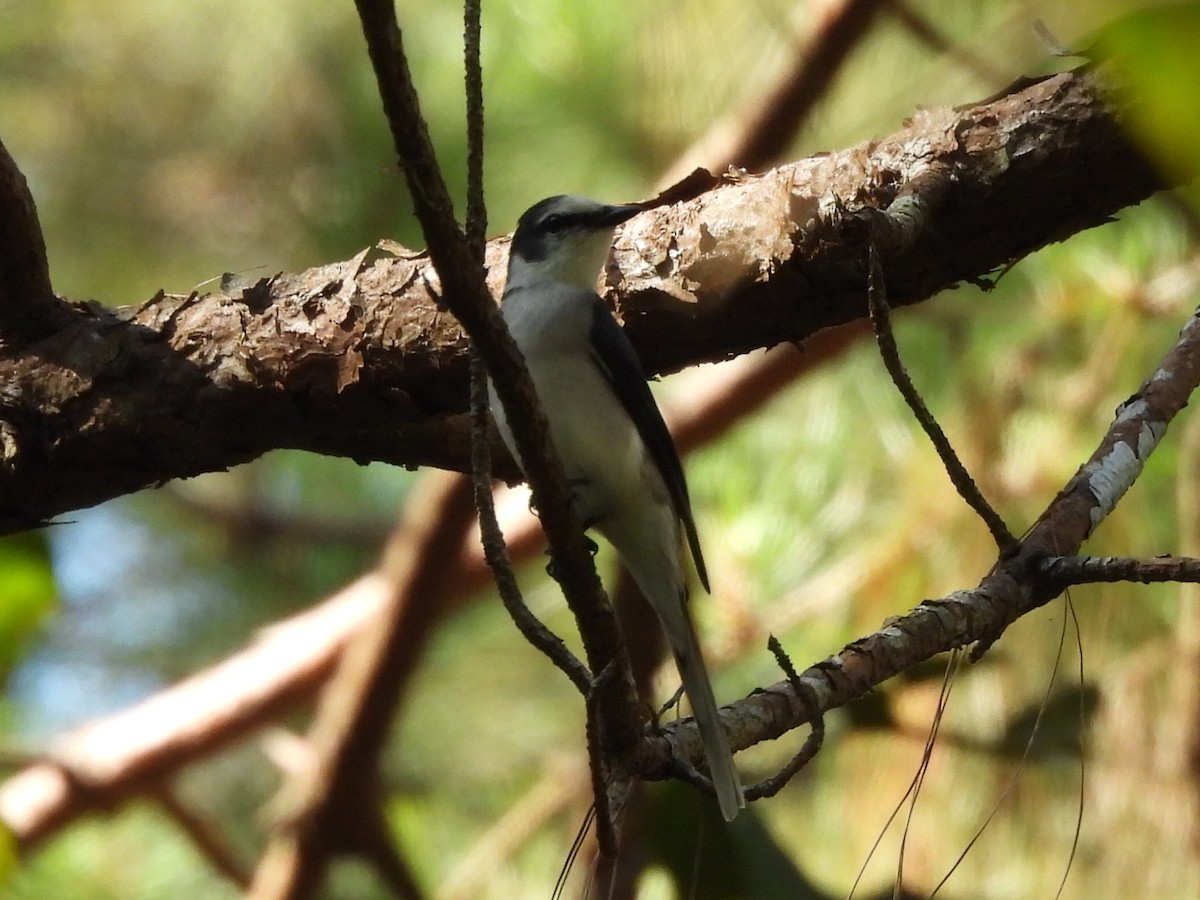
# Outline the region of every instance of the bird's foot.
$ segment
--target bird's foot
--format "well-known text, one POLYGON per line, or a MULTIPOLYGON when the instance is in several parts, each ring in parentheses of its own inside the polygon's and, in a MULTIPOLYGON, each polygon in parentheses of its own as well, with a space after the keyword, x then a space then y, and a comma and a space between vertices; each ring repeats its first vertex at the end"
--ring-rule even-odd
MULTIPOLYGON (((585 546, 589 553, 593 558, 597 555, 599 548, 595 541, 585 534, 584 537, 585 546)), ((551 577, 557 579, 550 548, 546 548, 543 552, 546 556, 551 557, 545 566, 546 573, 551 577)))

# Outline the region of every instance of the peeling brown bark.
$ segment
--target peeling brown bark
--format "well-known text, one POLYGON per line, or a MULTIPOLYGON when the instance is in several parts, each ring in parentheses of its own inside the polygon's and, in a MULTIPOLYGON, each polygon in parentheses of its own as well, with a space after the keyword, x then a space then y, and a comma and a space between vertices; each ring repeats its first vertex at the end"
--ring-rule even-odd
MULTIPOLYGON (((45 337, 9 345, 0 360, 0 533, 29 527, 63 513, 174 478, 227 468, 277 448, 297 448, 352 458, 468 470, 467 344, 455 320, 438 305, 439 280, 424 256, 362 255, 352 260, 260 282, 242 292, 190 297, 160 295, 138 307, 112 311, 88 304, 73 305, 67 322, 45 337)), ((1042 246, 1104 221, 1164 186, 1121 132, 1117 117, 1091 78, 1070 72, 1029 84, 986 104, 921 112, 889 138, 724 182, 695 200, 651 211, 629 223, 618 240, 607 282, 649 372, 664 372, 807 336, 865 315, 865 237, 888 234, 884 263, 891 305, 913 304, 959 282, 976 280, 1042 246)), ((489 287, 498 295, 507 249, 503 237, 488 245, 489 287)))
POLYGON ((273 449, 288 447, 408 465, 444 465, 465 456, 468 440, 465 419, 446 422, 447 414, 466 408, 467 343, 452 316, 438 306, 429 280, 435 277, 423 256, 379 258, 369 265, 364 256, 294 275, 281 275, 227 295, 158 296, 139 307, 112 311, 93 305, 77 305, 69 326, 0 360, 0 531, 12 531, 61 513, 168 480, 230 467, 273 449))

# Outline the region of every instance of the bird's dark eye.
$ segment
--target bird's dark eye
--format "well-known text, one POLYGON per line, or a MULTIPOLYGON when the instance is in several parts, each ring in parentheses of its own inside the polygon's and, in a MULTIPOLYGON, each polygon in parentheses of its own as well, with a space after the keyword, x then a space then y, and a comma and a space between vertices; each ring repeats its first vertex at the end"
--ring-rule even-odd
POLYGON ((568 224, 566 218, 558 214, 552 214, 543 219, 543 226, 546 231, 550 233, 557 233, 562 231, 568 224))

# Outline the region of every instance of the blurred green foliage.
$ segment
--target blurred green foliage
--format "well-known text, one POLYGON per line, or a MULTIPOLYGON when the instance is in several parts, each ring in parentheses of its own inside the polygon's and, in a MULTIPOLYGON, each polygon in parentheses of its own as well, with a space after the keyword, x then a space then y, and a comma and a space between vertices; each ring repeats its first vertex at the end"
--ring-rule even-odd
MULTIPOLYGON (((183 293, 226 271, 269 274, 345 258, 383 237, 421 244, 397 170, 352 3, 201 0, 183 4, 0 1, 0 135, 29 178, 42 217, 56 290, 72 298, 136 304, 160 288, 183 293)), ((418 474, 283 451, 247 466, 84 510, 44 534, 0 542, 0 667, 12 671, 0 734, 17 747, 144 695, 246 643, 255 628, 318 600, 370 566, 418 474)), ((1068 898, 1189 897, 1200 891, 1200 873, 1183 822, 1196 789, 1183 764, 1189 726, 1177 708, 1196 672, 1176 667, 1200 605, 1185 588, 1108 585, 1074 591, 1089 688, 1076 685, 1071 637, 1044 726, 1052 749, 1015 774, 1012 749, 1046 691, 1066 616, 1061 601, 1019 623, 957 686, 908 840, 908 882, 931 890, 1011 783, 1016 786, 947 889, 953 897, 1052 896, 1070 852, 1081 776, 1089 797, 1068 898), (1070 749, 1082 740, 1089 758, 1085 777, 1070 749), (1088 698, 1086 728, 1069 699, 1088 698)), ((779 395, 763 411, 686 462, 715 592, 694 604, 717 667, 717 696, 727 700, 779 678, 764 638, 776 632, 799 666, 820 658, 925 598, 975 584, 995 556, 986 531, 962 506, 868 345, 779 395)), ((907 367, 985 491, 1017 531, 1028 525, 1096 444, 1117 404, 1134 391, 1196 303, 1198 272, 1187 211, 1158 199, 1019 263, 987 294, 963 287, 896 317, 907 367)), ((505 231, 532 200, 566 190, 618 201, 651 194, 661 171, 716 123, 750 111, 820 22, 815 2, 702 0, 671 4, 512 0, 484 7, 488 201, 493 233, 505 231)), ((430 891, 479 864, 471 852, 510 807, 580 762, 583 711, 568 684, 526 647, 490 594, 448 622, 427 652, 387 761, 393 825, 430 891)), ((954 4, 912 2, 959 51, 940 54, 884 14, 793 146, 794 157, 887 133, 919 106, 972 101, 1023 75, 1072 64, 1048 58, 1030 28, 1037 15, 1066 46, 1084 47, 1099 27, 1133 59, 1131 84, 1173 149, 1197 146, 1190 26, 1176 28, 1159 3, 1009 0, 954 4)), ((763 854, 829 895, 843 894, 916 769, 939 680, 900 681, 869 699, 871 715, 831 715, 826 750, 778 799, 757 806, 742 828, 775 841, 763 854)), ((169 820, 139 804, 105 821, 74 825, 23 865, 5 897, 234 897, 169 820)), ((1195 553, 1200 427, 1184 416, 1088 551, 1121 554, 1195 553)), ((460 6, 402 3, 399 12, 427 118, 453 190, 461 197, 464 165, 460 6)), ((253 742, 192 770, 174 787, 251 865, 262 843, 259 811, 279 780, 253 742)), ((535 833, 484 871, 487 897, 546 896, 584 811, 583 794, 568 797, 535 833)), ((644 896, 687 895, 691 860, 685 847, 664 847, 644 896)), ((571 624, 537 562, 521 573, 535 611, 563 635, 571 624)), ((900 840, 894 826, 865 876, 870 893, 891 882, 900 840)), ((793 753, 799 737, 744 754, 744 770, 762 775, 793 753)), ((339 867, 330 897, 383 896, 367 874, 339 867)), ((701 369, 669 379, 659 391, 669 405, 684 404, 701 369)), ((689 801, 651 784, 655 809, 674 816, 689 801)), ((772 896, 746 882, 741 896, 772 896)))
POLYGON ((1158 163, 1179 178, 1190 179, 1196 174, 1195 139, 1200 132, 1200 106, 1196 101, 1196 88, 1200 83, 1200 59, 1195 51, 1200 42, 1200 2, 1174 2, 1136 9, 1108 24, 1098 34, 1091 51, 1105 66, 1121 91, 1132 112, 1131 122, 1158 163))
POLYGON ((5 900, 46 900, 50 898, 71 898, 75 900, 124 900, 135 897, 187 897, 208 900, 232 900, 242 893, 208 868, 186 836, 149 805, 135 803, 112 821, 93 820, 74 827, 68 839, 52 842, 5 887, 5 900))
POLYGON ((0 679, 4 679, 36 639, 40 625, 52 609, 57 595, 45 534, 27 533, 0 539, 0 608, 0 679))

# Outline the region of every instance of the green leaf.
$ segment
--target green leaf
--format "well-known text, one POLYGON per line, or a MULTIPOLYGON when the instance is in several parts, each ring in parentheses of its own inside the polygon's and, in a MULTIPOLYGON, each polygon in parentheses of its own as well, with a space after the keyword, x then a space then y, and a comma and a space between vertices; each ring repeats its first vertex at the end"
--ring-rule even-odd
POLYGON ((796 900, 825 900, 828 896, 818 889, 778 843, 753 807, 745 809, 733 823, 724 823, 714 801, 700 796, 689 786, 673 781, 648 787, 645 828, 649 861, 665 869, 681 895, 703 900, 721 900, 787 897, 796 900))
POLYGON ((12 832, 7 826, 0 824, 0 888, 7 884, 16 870, 19 861, 16 840, 12 832))
POLYGON ((4 679, 29 648, 44 619, 55 608, 56 588, 46 540, 43 535, 31 532, 13 536, 0 540, 0 677, 4 679))
POLYGON ((1189 2, 1137 11, 1110 23, 1097 36, 1091 55, 1104 65, 1105 76, 1115 82, 1126 103, 1128 120, 1137 139, 1141 141, 1154 161, 1170 175, 1186 181, 1197 174, 1196 144, 1200 139, 1200 104, 1196 103, 1200 76, 1200 3, 1189 2))

